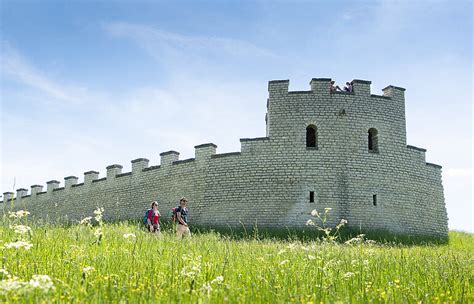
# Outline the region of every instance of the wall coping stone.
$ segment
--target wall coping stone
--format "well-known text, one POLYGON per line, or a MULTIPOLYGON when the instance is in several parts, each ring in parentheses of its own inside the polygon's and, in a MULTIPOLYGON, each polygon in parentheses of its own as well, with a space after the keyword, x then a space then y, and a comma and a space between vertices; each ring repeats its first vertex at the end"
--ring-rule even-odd
POLYGON ((88 171, 83 173, 85 174, 83 175, 94 174, 99 174, 99 172, 95 171, 88 171))
POLYGON ((392 99, 391 97, 387 96, 379 95, 375 94, 371 94, 370 97, 379 98, 387 99, 388 100, 392 99))
POLYGON ((173 154, 179 155, 180 153, 176 151, 172 150, 171 150, 169 151, 168 151, 160 153, 160 156, 164 156, 168 155, 173 154))
POLYGON ((442 169, 442 167, 443 166, 439 165, 432 163, 428 163, 427 161, 426 165, 434 167, 440 169, 442 169))
POLYGON ((427 150, 423 148, 415 147, 417 146, 407 145, 407 148, 423 152, 426 152, 427 150))
POLYGON ((241 142, 259 141, 271 140, 270 139, 270 137, 257 137, 255 138, 241 138, 240 141, 241 142))
POLYGON ((92 183, 103 181, 107 180, 106 179, 106 177, 104 177, 100 179, 93 180, 92 183))
POLYGON ((294 95, 299 94, 313 94, 313 91, 309 90, 311 91, 291 91, 287 93, 290 94, 296 94, 294 95))
POLYGON ((352 79, 352 83, 368 84, 371 84, 371 81, 358 79, 354 79, 353 81, 352 79))
POLYGON ((202 148, 206 147, 211 146, 215 148, 217 148, 217 145, 213 143, 204 143, 206 144, 202 144, 194 146, 194 148, 202 148))
POLYGON ((178 164, 187 163, 195 161, 195 158, 190 158, 188 159, 175 161, 172 163, 173 165, 178 164))
POLYGON ((117 174, 116 177, 122 177, 132 175, 132 172, 124 172, 126 173, 117 174))
POLYGON ((311 81, 312 83, 312 81, 325 82, 329 82, 333 79, 329 78, 312 78, 311 81))
POLYGON ((397 89, 403 91, 407 90, 406 89, 401 87, 390 85, 386 87, 381 90, 383 91, 390 88, 397 89))
POLYGON ((160 168, 162 166, 158 165, 154 165, 156 166, 151 166, 147 168, 144 168, 143 170, 144 172, 147 171, 155 170, 160 168))
POLYGON ((149 161, 149 159, 143 158, 139 158, 132 160, 131 163, 134 163, 144 161, 149 161))
POLYGON ((123 168, 123 166, 118 164, 112 164, 114 165, 110 165, 106 167, 107 170, 116 168, 121 169, 123 168))
POLYGON ((225 153, 212 155, 211 157, 213 158, 217 158, 231 156, 236 156, 241 155, 241 152, 232 152, 228 153, 225 153))

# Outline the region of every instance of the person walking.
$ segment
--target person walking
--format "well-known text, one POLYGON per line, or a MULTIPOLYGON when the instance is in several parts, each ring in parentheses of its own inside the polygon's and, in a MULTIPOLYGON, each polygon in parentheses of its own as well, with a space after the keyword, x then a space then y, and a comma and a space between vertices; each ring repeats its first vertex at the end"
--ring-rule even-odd
POLYGON ((158 209, 158 205, 157 201, 153 201, 151 205, 151 208, 148 212, 147 217, 147 224, 150 232, 159 233, 160 233, 160 230, 159 219, 161 215, 158 209))
POLYGON ((177 207, 176 212, 177 223, 176 230, 177 236, 178 238, 187 237, 191 237, 191 233, 188 224, 188 201, 185 197, 181 197, 183 198, 180 198, 180 205, 177 207))

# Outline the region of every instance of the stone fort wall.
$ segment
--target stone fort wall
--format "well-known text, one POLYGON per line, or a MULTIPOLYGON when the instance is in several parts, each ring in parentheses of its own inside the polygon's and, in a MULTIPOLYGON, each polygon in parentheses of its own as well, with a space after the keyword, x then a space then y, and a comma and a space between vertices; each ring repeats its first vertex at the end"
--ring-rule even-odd
POLYGON ((440 166, 425 162, 425 149, 406 145, 406 133, 404 88, 387 86, 381 95, 370 94, 370 81, 354 80, 354 93, 329 92, 330 78, 311 79, 311 91, 288 92, 289 80, 269 81, 266 119, 267 131, 266 137, 241 139, 241 152, 216 154, 217 146, 211 143, 195 146, 195 158, 179 160, 179 153, 175 151, 162 152, 160 165, 149 166, 149 161, 143 158, 132 160, 132 172, 122 173, 122 165, 107 166, 106 177, 98 179, 99 173, 94 171, 84 172, 84 181, 78 184, 78 178, 73 176, 66 177, 62 188, 59 181, 49 181, 45 192, 42 185, 32 185, 30 195, 26 189, 18 189, 15 198, 13 193, 4 193, 4 208, 11 202, 15 209, 27 209, 36 218, 55 220, 78 220, 91 215, 96 206, 105 207, 105 219, 121 219, 140 218, 152 200, 158 200, 162 214, 167 217, 171 208, 176 205, 178 197, 187 196, 190 202, 190 219, 193 224, 232 227, 256 225, 260 227, 304 227, 312 209, 332 208, 330 221, 334 224, 343 218, 348 220, 348 226, 359 229, 385 229, 395 233, 418 234, 447 237, 448 229, 440 166), (316 129, 316 147, 306 147, 306 129, 310 125, 316 129), (377 129, 376 150, 368 150, 368 129, 377 129))

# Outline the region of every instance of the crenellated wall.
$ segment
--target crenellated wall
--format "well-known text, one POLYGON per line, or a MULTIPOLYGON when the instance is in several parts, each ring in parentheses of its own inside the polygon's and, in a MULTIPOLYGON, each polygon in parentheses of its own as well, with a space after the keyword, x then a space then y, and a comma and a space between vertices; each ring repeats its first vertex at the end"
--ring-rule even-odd
POLYGON ((266 137, 241 139, 241 152, 216 154, 216 145, 211 143, 195 146, 195 158, 179 160, 179 152, 169 151, 160 154, 160 164, 150 166, 149 159, 141 158, 132 161, 132 171, 123 173, 121 165, 114 164, 106 168, 106 177, 100 179, 97 171, 84 172, 83 183, 75 176, 64 177, 64 187, 59 187, 60 181, 48 181, 46 192, 41 185, 31 186, 31 194, 27 195, 27 189, 18 189, 15 199, 13 193, 4 193, 4 204, 12 202, 16 209, 27 209, 34 217, 52 220, 79 220, 88 215, 98 206, 104 207, 106 219, 140 218, 152 200, 158 200, 162 214, 166 217, 181 195, 190 199, 191 222, 202 225, 225 226, 257 225, 263 227, 303 227, 312 209, 332 208, 331 222, 336 223, 342 218, 347 219, 350 227, 366 229, 386 229, 395 233, 402 233, 447 236, 448 229, 440 166, 425 162, 425 149, 406 145, 406 131, 404 89, 392 85, 383 89, 383 95, 370 94, 370 81, 354 80, 354 92, 329 92, 330 78, 315 78, 310 81, 311 91, 288 92, 289 80, 269 81, 266 120, 267 132, 266 137), (316 126, 317 147, 306 147, 306 126, 316 126), (368 131, 371 127, 377 130, 377 150, 368 150, 368 131), (314 193, 314 203, 310 202, 310 192, 314 193))

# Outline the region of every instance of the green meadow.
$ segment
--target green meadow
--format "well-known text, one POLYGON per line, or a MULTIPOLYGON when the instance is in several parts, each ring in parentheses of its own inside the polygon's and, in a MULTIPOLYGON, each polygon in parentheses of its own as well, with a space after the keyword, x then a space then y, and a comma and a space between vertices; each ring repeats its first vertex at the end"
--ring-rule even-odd
MULTIPOLYGON (((474 235, 451 231, 448 243, 441 244, 431 243, 407 244, 385 241, 371 241, 362 236, 342 241, 333 231, 311 240, 294 237, 262 237, 257 233, 249 233, 240 237, 208 230, 204 232, 195 231, 191 239, 177 240, 170 225, 164 227, 160 236, 145 231, 140 222, 103 223, 99 210, 95 218, 86 219, 80 224, 63 226, 31 223, 22 213, 4 215, 0 229, 0 247, 2 251, 0 275, 0 303, 227 303, 474 303, 474 235)), ((318 228, 312 227, 316 236, 318 228)))

